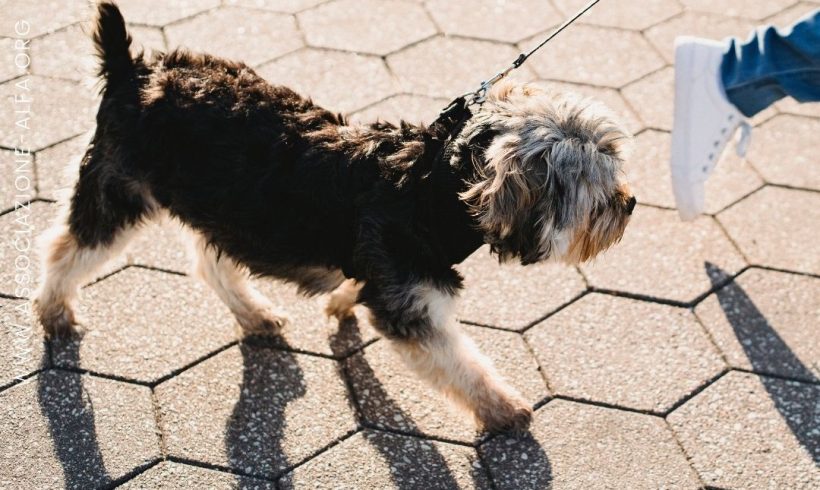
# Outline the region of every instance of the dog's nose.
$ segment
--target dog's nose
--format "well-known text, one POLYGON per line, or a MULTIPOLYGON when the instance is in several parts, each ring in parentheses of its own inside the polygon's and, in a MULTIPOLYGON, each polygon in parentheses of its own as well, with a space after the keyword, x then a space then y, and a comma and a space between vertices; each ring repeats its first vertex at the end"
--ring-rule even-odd
POLYGON ((628 201, 626 205, 626 212, 631 215, 635 207, 637 202, 635 197, 633 195, 628 201))

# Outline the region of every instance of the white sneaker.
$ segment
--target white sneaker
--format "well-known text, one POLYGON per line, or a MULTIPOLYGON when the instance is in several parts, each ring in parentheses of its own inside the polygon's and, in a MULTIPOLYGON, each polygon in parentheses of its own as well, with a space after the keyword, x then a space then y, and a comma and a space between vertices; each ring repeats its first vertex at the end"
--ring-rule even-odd
POLYGON ((675 42, 675 95, 674 128, 672 133, 671 162, 672 185, 679 214, 684 221, 692 220, 704 211, 704 185, 719 159, 727 143, 735 133, 738 127, 742 127, 741 140, 737 147, 738 155, 744 156, 748 144, 751 128, 743 114, 726 98, 720 75, 720 68, 726 45, 720 42, 690 37, 678 37, 675 42))

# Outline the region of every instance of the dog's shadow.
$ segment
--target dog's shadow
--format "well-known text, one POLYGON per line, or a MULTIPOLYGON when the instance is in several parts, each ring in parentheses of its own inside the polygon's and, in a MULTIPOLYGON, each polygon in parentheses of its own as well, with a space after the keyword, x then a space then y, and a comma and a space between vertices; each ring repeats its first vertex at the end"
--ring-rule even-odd
MULTIPOLYGON (((244 362, 239 398, 225 427, 224 443, 230 466, 240 474, 262 476, 279 475, 290 466, 283 443, 286 425, 285 412, 290 402, 304 396, 306 389, 302 371, 293 352, 283 349, 283 339, 270 340, 250 338, 238 344, 244 362)), ((62 371, 43 371, 38 378, 38 400, 42 414, 46 418, 56 454, 62 466, 66 488, 96 488, 109 486, 114 482, 105 465, 97 436, 93 404, 84 387, 81 373, 62 371)), ((422 487, 453 489, 461 487, 451 470, 448 461, 431 441, 415 436, 402 436, 387 432, 374 430, 365 439, 380 455, 388 468, 394 487, 403 490, 415 490, 422 487)), ((389 396, 377 379, 373 370, 362 355, 353 354, 348 361, 355 364, 356 375, 369 377, 370 396, 378 397, 391 413, 402 416, 407 422, 412 420, 389 396)), ((362 339, 357 321, 352 319, 341 323, 330 341, 333 353, 341 358, 352 344, 361 345, 362 339)), ((79 365, 79 339, 59 343, 60 356, 72 365, 79 365)), ((480 465, 470 465, 470 475, 476 488, 487 486, 487 475, 480 465)), ((525 435, 518 443, 526 445, 528 455, 540 455, 546 462, 546 455, 530 435, 525 435)), ((236 479, 236 488, 255 488, 259 481, 240 477, 236 479)), ((549 488, 550 474, 539 476, 539 488, 549 488)), ((422 432, 416 427, 411 425, 411 432, 422 432)), ((431 400, 431 403, 445 403, 445 400, 431 400)), ((286 480, 280 487, 291 488, 286 480)))
MULTIPOLYGON (((82 374, 76 372, 48 370, 41 373, 37 379, 37 390, 39 408, 46 420, 56 455, 61 465, 64 476, 64 488, 77 489, 96 488, 110 485, 113 480, 105 466, 97 435, 93 403, 84 387, 82 374)), ((61 356, 73 365, 79 365, 79 353, 80 341, 72 340, 59 341, 61 356)))
MULTIPOLYGON (((287 346, 283 339, 267 339, 250 337, 240 342, 239 347, 243 362, 243 371, 239 398, 226 424, 224 440, 226 453, 231 467, 242 474, 270 477, 280 474, 290 465, 283 443, 286 425, 285 413, 289 403, 305 395, 306 389, 302 370, 294 354, 282 348, 287 346)), ((237 477, 236 482, 237 488, 256 488, 257 481, 237 477)))
MULTIPOLYGON (((415 436, 402 435, 376 430, 370 430, 364 439, 378 452, 389 470, 394 488, 405 490, 416 490, 420 488, 437 488, 456 489, 460 487, 445 458, 431 441, 415 436)), ((369 396, 382 401, 390 413, 401 416, 406 421, 412 420, 389 396, 377 378, 373 370, 361 352, 348 357, 349 366, 345 366, 346 375, 368 378, 369 396)), ((330 347, 335 356, 343 357, 349 345, 363 345, 358 319, 353 317, 340 322, 338 330, 330 339, 330 347)), ((472 465, 471 470, 473 479, 478 487, 484 476, 478 472, 482 470, 472 465)), ((445 403, 445 401, 431 400, 431 403, 445 403)), ((414 425, 411 432, 421 432, 414 425)), ((350 393, 351 398, 355 399, 356 394, 350 393)), ((396 362, 402 362, 397 357, 396 362)))
MULTIPOLYGON (((820 381, 813 371, 803 364, 735 280, 716 291, 717 300, 736 337, 751 365, 754 372, 771 374, 771 365, 775 359, 792 373, 791 377, 796 377, 816 384, 820 381)), ((797 390, 786 385, 782 379, 763 375, 759 378, 776 408, 801 446, 812 456, 815 465, 820 465, 820 421, 817 417, 817 407, 820 407, 820 390, 808 390, 808 399, 797 390)), ((726 272, 713 264, 706 262, 705 269, 714 286, 728 282, 731 278, 726 272)))

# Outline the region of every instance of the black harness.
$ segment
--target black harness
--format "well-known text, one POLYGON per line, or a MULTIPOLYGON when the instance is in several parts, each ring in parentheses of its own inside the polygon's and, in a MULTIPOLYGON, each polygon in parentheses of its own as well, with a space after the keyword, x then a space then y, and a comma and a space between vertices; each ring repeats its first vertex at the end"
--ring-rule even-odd
POLYGON ((442 110, 436 120, 431 124, 429 128, 432 132, 435 140, 440 146, 437 152, 435 160, 438 163, 450 161, 454 151, 452 143, 461 131, 466 123, 472 116, 466 96, 462 95, 453 100, 449 105, 442 110))

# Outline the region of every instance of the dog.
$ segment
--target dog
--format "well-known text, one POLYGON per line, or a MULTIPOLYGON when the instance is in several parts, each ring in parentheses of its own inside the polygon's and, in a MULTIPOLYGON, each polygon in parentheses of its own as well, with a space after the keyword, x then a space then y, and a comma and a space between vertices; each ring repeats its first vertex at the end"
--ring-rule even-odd
POLYGON ((620 240, 636 203, 622 172, 628 135, 606 110, 575 98, 553 94, 533 84, 500 83, 447 140, 444 152, 434 126, 383 123, 354 125, 283 86, 270 85, 245 64, 181 50, 146 56, 132 53, 124 19, 114 3, 100 2, 93 37, 100 61, 101 99, 95 132, 84 155, 69 205, 46 239, 42 284, 33 302, 47 337, 76 335, 73 305, 80 285, 130 241, 145 222, 168 214, 194 235, 196 271, 233 312, 244 335, 276 335, 287 324, 284 315, 250 285, 251 276, 265 276, 295 283, 305 295, 331 293, 326 312, 341 319, 351 315, 354 304, 364 304, 375 327, 394 347, 409 369, 473 414, 479 427, 487 431, 524 430, 531 421, 531 406, 499 375, 492 364, 458 328, 452 310, 463 280, 453 267, 486 243, 501 261, 517 260, 524 264, 553 260, 577 265, 620 240))

